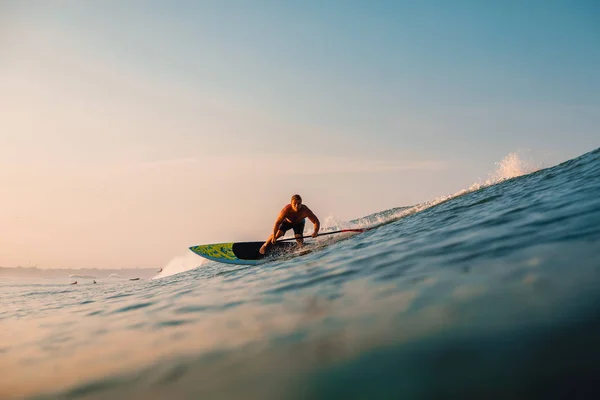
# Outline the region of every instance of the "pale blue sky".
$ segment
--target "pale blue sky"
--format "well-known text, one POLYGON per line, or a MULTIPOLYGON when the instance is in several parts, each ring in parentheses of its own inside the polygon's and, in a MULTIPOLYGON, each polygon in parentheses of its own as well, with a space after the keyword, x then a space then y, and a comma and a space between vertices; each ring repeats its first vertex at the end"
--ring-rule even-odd
POLYGON ((1 235, 15 250, 0 252, 0 265, 37 264, 58 267, 162 265, 189 245, 219 241, 260 239, 270 231, 273 217, 293 192, 300 192, 320 214, 346 220, 393 207, 425 201, 463 189, 494 170, 496 161, 522 148, 531 151, 535 162, 555 163, 590 151, 600 144, 600 3, 593 1, 326 1, 185 1, 3 1, 0 8, 0 180, 9 194, 0 213, 1 235), (73 255, 68 247, 81 238, 102 242, 99 250, 73 255), (42 241, 49 235, 56 237, 53 255, 29 250, 31 241, 42 241), (128 231, 115 235, 116 226, 127 226, 128 231))

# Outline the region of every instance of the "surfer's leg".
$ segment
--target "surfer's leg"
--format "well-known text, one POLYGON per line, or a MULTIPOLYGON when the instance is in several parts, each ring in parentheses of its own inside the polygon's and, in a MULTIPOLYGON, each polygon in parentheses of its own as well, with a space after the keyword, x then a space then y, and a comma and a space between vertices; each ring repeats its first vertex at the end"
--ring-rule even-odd
POLYGON ((304 242, 303 239, 305 224, 305 220, 303 219, 302 221, 298 223, 293 226, 294 234, 297 243, 299 247, 303 246, 304 242))
POLYGON ((266 253, 266 250, 269 244, 271 244, 273 235, 271 234, 265 243, 263 244, 259 250, 259 253, 263 255, 266 253))
MULTIPOLYGON (((261 247, 259 250, 259 253, 263 255, 265 254, 267 249, 272 242, 273 237, 272 233, 267 240, 261 247)), ((285 231, 283 231, 280 229, 279 229, 276 234, 275 239, 277 239, 285 234, 285 231)))
POLYGON ((302 247, 304 243, 302 235, 300 235, 296 234, 295 236, 297 244, 300 247, 302 247))

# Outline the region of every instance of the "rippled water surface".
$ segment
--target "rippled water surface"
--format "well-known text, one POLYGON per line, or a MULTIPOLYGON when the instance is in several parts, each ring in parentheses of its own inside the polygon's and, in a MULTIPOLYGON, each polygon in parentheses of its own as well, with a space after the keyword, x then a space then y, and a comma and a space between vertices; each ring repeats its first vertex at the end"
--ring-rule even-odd
POLYGON ((600 153, 599 149, 560 165, 429 204, 391 210, 355 223, 364 224, 378 218, 395 222, 336 243, 302 257, 250 267, 205 263, 196 269, 160 279, 71 286, 51 281, 4 281, 0 283, 0 397, 149 399, 156 398, 374 398, 568 398, 599 393, 596 382, 600 372, 600 352, 596 337, 600 335, 600 153))

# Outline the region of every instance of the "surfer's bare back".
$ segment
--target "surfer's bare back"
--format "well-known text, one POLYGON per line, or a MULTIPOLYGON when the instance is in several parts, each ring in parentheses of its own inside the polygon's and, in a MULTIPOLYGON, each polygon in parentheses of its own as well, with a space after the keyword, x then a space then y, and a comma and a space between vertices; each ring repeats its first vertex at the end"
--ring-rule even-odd
POLYGON ((296 194, 291 197, 291 203, 285 206, 281 211, 274 225, 273 232, 259 250, 260 253, 264 255, 269 245, 274 244, 278 238, 284 236, 287 230, 293 229, 296 240, 299 246, 303 245, 303 235, 305 224, 305 218, 308 218, 314 225, 314 230, 311 236, 314 238, 317 237, 320 227, 320 221, 316 216, 306 205, 302 204, 302 199, 300 195, 296 194))

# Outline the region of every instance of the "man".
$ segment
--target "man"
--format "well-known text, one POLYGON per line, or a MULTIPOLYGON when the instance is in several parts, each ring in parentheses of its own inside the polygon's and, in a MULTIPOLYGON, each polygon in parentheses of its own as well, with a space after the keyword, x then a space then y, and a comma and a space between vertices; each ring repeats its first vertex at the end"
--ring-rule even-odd
POLYGON ((265 254, 268 246, 275 243, 277 239, 285 235, 286 231, 290 229, 294 230, 296 240, 299 246, 303 246, 303 235, 305 224, 305 218, 308 218, 314 225, 314 229, 311 237, 317 238, 320 227, 320 221, 316 216, 306 205, 302 204, 302 199, 300 195, 296 194, 291 197, 291 203, 285 206, 281 211, 274 225, 273 232, 259 250, 260 254, 265 254))

